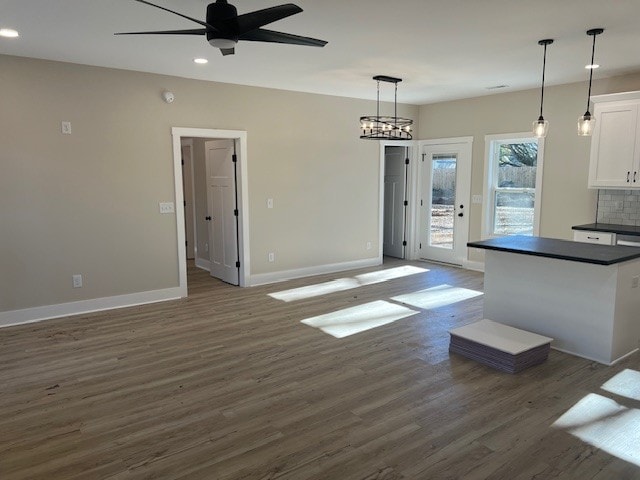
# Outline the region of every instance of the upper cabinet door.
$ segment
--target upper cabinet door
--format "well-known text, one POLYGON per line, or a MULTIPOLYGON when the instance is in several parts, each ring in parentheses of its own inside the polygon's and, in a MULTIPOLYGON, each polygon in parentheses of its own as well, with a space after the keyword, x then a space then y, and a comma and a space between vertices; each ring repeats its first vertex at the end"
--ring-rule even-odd
POLYGON ((589 180, 589 187, 604 188, 621 188, 626 189, 640 187, 640 182, 638 162, 639 151, 635 151, 640 137, 638 133, 638 113, 640 101, 636 101, 598 103, 594 107, 594 115, 596 119, 596 124, 591 145, 589 180))

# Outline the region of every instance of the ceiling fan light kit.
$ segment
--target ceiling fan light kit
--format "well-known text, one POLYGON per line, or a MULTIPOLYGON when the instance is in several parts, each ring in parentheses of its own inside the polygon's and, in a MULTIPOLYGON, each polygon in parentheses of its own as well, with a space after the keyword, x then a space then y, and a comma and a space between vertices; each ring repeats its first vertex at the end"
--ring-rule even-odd
POLYGON ((144 0, 134 0, 140 3, 160 9, 199 24, 201 28, 181 30, 135 32, 116 33, 116 35, 187 35, 206 36, 207 41, 213 46, 220 49, 223 56, 235 54, 235 47, 238 41, 252 41, 322 47, 328 43, 323 40, 264 29, 263 26, 299 13, 303 11, 299 6, 289 3, 239 15, 235 6, 230 4, 225 0, 217 0, 207 6, 205 22, 144 0))
POLYGON ((397 85, 403 79, 382 75, 377 75, 372 78, 377 81, 377 108, 375 116, 364 116, 360 117, 361 139, 378 140, 412 140, 411 127, 413 124, 413 120, 397 116, 397 85), (394 107, 394 116, 384 116, 380 115, 380 81, 395 84, 394 107))

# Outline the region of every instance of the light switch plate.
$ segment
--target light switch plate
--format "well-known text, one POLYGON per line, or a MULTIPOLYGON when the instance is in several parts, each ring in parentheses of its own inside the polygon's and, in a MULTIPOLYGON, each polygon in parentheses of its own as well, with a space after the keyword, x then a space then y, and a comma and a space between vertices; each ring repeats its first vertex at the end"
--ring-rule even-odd
POLYGON ((175 207, 173 202, 160 202, 159 205, 159 209, 161 214, 168 214, 175 213, 175 207))
POLYGON ((482 204, 483 198, 483 196, 481 195, 472 195, 472 204, 482 204))
POLYGON ((62 121, 61 124, 61 132, 64 134, 68 134, 69 136, 72 132, 71 127, 71 122, 67 121, 62 121))

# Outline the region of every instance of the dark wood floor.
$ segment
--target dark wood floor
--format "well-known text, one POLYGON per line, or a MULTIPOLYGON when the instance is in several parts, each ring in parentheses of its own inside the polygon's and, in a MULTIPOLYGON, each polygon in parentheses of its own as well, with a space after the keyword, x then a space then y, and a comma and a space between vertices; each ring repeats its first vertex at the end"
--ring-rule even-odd
MULTIPOLYGON (((640 479, 640 468, 587 444, 563 430, 550 427, 555 420, 589 393, 608 396, 599 387, 623 369, 640 370, 640 353, 610 368, 552 350, 548 362, 515 375, 504 374, 448 353, 448 329, 482 318, 482 297, 431 310, 340 340, 299 322, 305 318, 446 283, 482 291, 482 274, 437 265, 414 263, 431 271, 368 286, 289 303, 270 298, 268 293, 376 270, 368 269, 242 290, 213 280, 205 272, 189 269, 189 299, 0 329, 0 479, 274 479, 386 480, 407 479, 640 479)), ((640 402, 608 395, 629 408, 640 408, 640 402)), ((391 261, 382 268, 393 268, 405 263, 391 261)))

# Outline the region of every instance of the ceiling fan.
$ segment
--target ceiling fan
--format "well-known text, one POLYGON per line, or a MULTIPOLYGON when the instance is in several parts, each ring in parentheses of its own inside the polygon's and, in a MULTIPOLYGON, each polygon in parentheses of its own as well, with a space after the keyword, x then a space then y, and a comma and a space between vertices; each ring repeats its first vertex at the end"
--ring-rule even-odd
POLYGON ((230 4, 225 0, 217 0, 207 6, 206 21, 202 21, 144 0, 135 0, 135 1, 164 10, 199 24, 204 28, 181 30, 134 32, 116 33, 116 35, 170 34, 175 35, 205 35, 209 43, 220 50, 223 56, 235 54, 235 46, 238 41, 249 41, 268 42, 322 47, 328 43, 322 40, 264 29, 260 27, 304 11, 298 6, 290 3, 259 10, 238 16, 236 7, 230 4))

